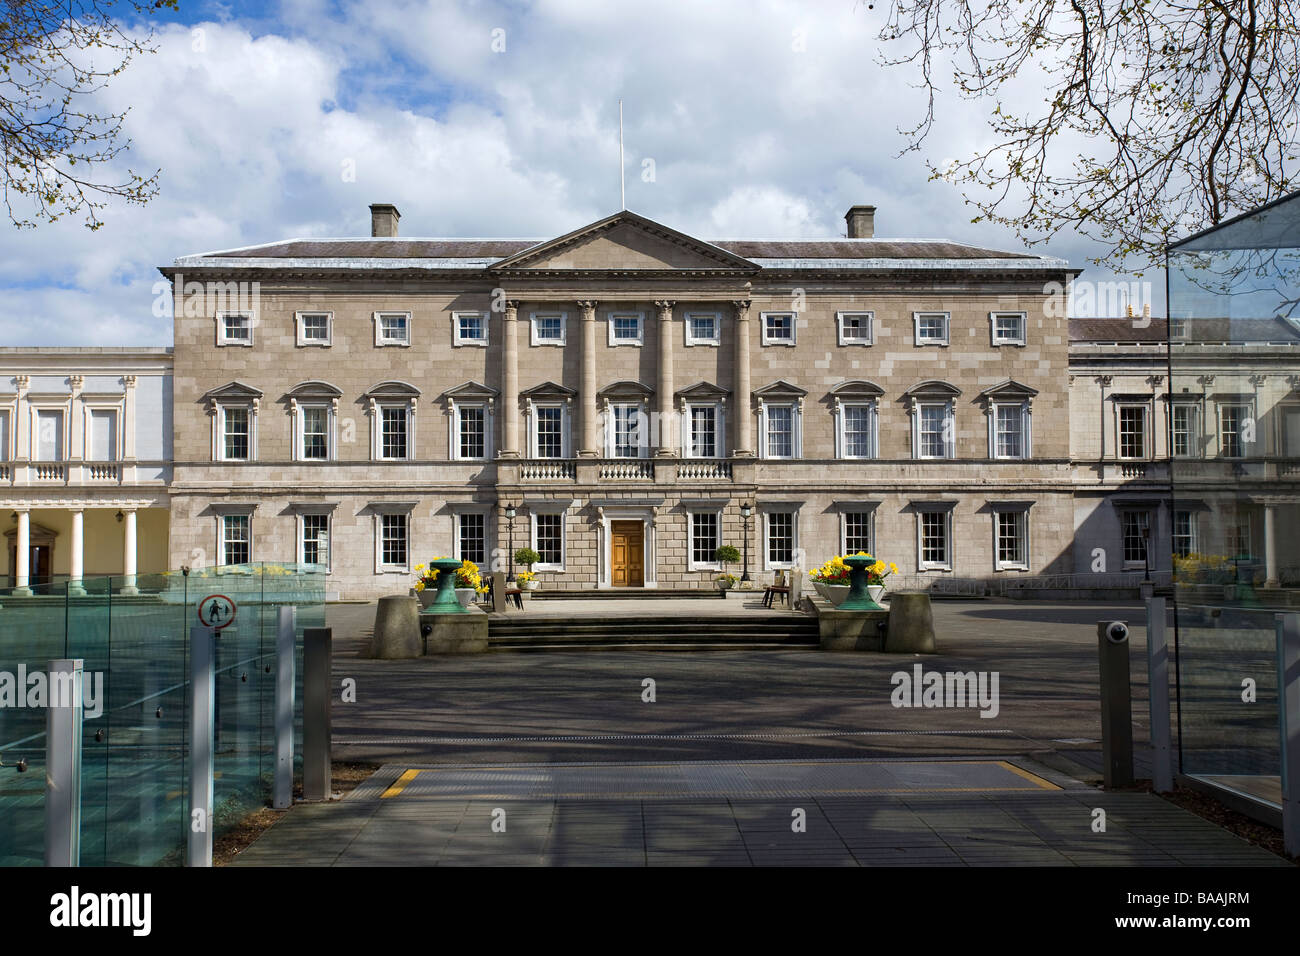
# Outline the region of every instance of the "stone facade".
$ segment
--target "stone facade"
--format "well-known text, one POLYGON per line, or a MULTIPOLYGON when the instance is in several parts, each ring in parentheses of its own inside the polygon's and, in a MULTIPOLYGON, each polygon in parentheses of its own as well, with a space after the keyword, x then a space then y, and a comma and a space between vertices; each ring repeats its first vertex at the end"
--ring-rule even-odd
POLYGON ((1064 261, 933 241, 874 239, 858 216, 850 239, 703 242, 626 211, 554 240, 301 240, 182 258, 163 270, 175 288, 175 452, 170 549, 171 566, 328 556, 333 590, 349 598, 403 591, 414 563, 461 550, 506 568, 512 535, 503 511, 515 506, 514 549, 562 528, 559 552, 537 569, 547 588, 611 586, 611 526, 618 521, 643 521, 646 587, 710 587, 717 566, 693 560, 693 527, 710 543, 746 545, 741 504, 750 503, 749 571, 761 583, 779 569, 814 566, 845 549, 847 528, 910 576, 976 576, 1073 571, 1076 515, 1070 404, 1087 402, 1065 386, 1070 362, 1069 326, 1048 291, 1076 274, 1064 261), (461 445, 482 415, 483 444, 461 445), (482 316, 458 335, 461 312, 482 316))

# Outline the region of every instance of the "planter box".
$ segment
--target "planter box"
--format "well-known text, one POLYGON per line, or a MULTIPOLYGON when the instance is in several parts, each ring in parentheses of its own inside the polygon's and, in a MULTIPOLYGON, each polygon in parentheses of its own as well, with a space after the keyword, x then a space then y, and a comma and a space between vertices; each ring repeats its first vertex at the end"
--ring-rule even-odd
POLYGON ((455 593, 462 606, 468 608, 474 603, 477 593, 473 588, 456 588, 455 593))

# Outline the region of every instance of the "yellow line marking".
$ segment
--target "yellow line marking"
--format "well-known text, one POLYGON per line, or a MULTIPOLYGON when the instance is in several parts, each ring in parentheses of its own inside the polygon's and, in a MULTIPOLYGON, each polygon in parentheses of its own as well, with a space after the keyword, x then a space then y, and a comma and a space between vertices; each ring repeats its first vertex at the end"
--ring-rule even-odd
POLYGON ((400 794, 410 782, 411 782, 423 771, 419 769, 408 769, 381 795, 381 799, 394 797, 400 794))
POLYGON ((1006 761, 997 761, 998 765, 1046 790, 1061 790, 1062 788, 1039 776, 1013 765, 1006 761))

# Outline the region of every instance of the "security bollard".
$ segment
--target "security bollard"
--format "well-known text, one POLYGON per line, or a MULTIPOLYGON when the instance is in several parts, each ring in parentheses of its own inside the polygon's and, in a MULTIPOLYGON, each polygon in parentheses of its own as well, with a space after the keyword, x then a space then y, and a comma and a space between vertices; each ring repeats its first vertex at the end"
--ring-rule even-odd
POLYGON ((274 737, 276 756, 273 790, 273 809, 287 809, 292 805, 294 760, 293 744, 294 686, 295 681, 294 658, 296 627, 296 608, 290 604, 277 609, 277 623, 274 706, 274 737))
POLYGON ((82 739, 84 666, 82 659, 59 659, 50 661, 48 667, 49 699, 46 718, 45 864, 52 867, 75 867, 80 865, 82 739))
POLYGON ((1097 625, 1100 678, 1102 739, 1104 771, 1104 784, 1107 789, 1130 787, 1134 784, 1128 627, 1123 621, 1102 621, 1097 625))
POLYGON ((1159 793, 1173 792, 1170 716, 1170 700, 1168 678, 1168 649, 1166 635, 1166 598, 1151 597, 1146 603, 1150 732, 1153 765, 1152 774, 1153 789, 1159 793))
POLYGON ((215 706, 215 630, 199 626, 191 628, 190 739, 190 780, 187 852, 187 867, 212 867, 212 819, 214 806, 215 706))

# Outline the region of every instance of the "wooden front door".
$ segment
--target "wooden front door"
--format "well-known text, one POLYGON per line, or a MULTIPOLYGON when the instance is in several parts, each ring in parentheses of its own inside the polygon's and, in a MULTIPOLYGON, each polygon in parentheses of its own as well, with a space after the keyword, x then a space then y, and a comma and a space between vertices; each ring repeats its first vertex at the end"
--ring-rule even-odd
POLYGON ((611 584, 616 587, 644 587, 644 523, 639 521, 614 521, 611 526, 611 584))

